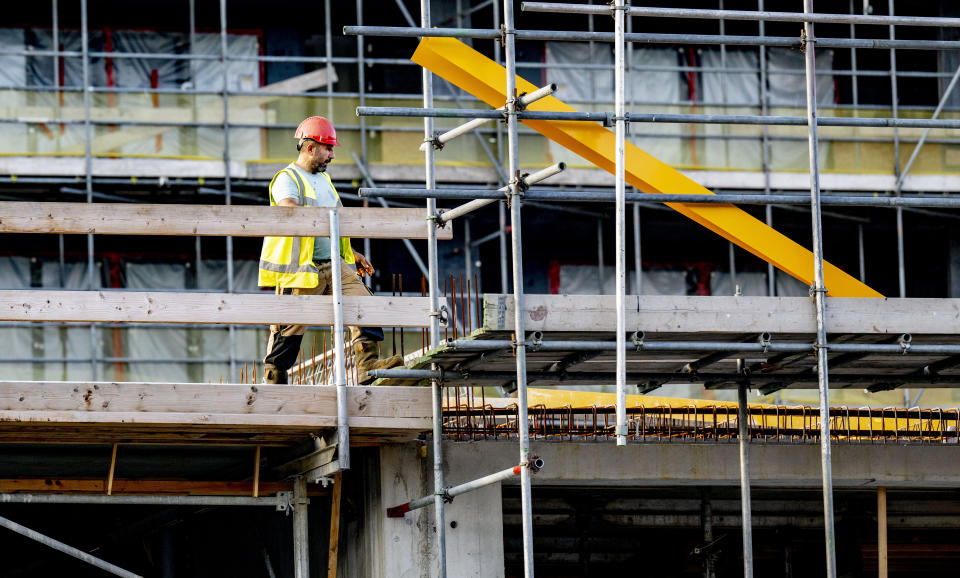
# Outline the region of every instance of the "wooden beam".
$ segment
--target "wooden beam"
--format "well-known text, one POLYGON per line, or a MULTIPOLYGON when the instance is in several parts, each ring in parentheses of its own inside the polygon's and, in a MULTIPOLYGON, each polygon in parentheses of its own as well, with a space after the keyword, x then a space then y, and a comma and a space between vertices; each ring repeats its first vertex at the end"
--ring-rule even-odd
MULTIPOLYGON (((169 426, 176 428, 187 426, 264 427, 275 429, 306 427, 316 430, 337 426, 336 388, 324 386, 255 385, 174 383, 49 382, 10 381, 0 383, 0 424, 14 422, 24 429, 30 424, 45 426, 57 424, 114 424, 120 426, 169 426)), ((429 389, 410 387, 380 387, 360 386, 347 388, 349 425, 356 428, 429 430, 432 414, 429 389)))
MULTIPOLYGON (((220 496, 250 496, 254 482, 240 481, 202 481, 115 479, 113 489, 113 495, 197 495, 220 496)), ((73 494, 103 494, 105 490, 105 480, 91 479, 23 478, 0 479, 0 493, 50 493, 73 494)), ((260 482, 260 496, 271 496, 280 491, 292 491, 292 482, 260 482)), ((311 495, 330 495, 330 490, 317 485, 311 485, 311 495)))
MULTIPOLYGON (((626 326, 648 333, 740 333, 811 334, 816 332, 814 307, 809 298, 801 297, 639 296, 627 295, 626 326)), ((830 298, 827 303, 826 326, 831 333, 876 334, 955 334, 960 314, 960 299, 898 299, 830 298)), ((615 296, 595 295, 525 295, 525 318, 527 331, 562 332, 616 332, 615 296)), ((487 294, 484 298, 484 329, 491 331, 513 331, 513 299, 511 295, 487 294)))
POLYGON ((878 574, 879 578, 888 578, 888 555, 887 532, 887 496, 886 487, 877 487, 878 515, 877 513, 878 525, 878 574))
MULTIPOLYGON (((0 321, 100 322, 221 324, 251 325, 294 324, 328 326, 333 324, 333 296, 300 296, 267 294, 184 293, 167 292, 4 290, 0 294, 0 321)), ((342 296, 344 325, 379 327, 425 327, 429 318, 429 297, 342 296)))
POLYGON ((340 513, 342 485, 342 472, 337 472, 334 479, 332 491, 331 504, 331 517, 329 539, 328 567, 327 578, 336 578, 337 572, 339 541, 340 513))
MULTIPOLYGON (((196 205, 104 203, 43 203, 6 201, 0 203, 0 233, 10 233, 217 236, 260 237, 269 235, 329 237, 329 209, 313 207, 285 207, 226 205, 196 205)), ((388 238, 426 239, 431 223, 425 220, 423 210, 410 208, 384 208, 340 207, 340 235, 347 237, 383 239, 388 238)), ((441 240, 453 239, 452 227, 437 228, 437 238, 441 240)))

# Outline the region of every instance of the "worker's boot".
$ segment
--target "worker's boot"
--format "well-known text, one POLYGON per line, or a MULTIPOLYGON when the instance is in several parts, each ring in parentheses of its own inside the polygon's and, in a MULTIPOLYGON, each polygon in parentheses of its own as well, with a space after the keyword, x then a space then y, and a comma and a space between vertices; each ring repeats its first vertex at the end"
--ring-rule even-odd
POLYGON ((263 371, 263 384, 287 384, 288 382, 287 371, 279 368, 273 365, 265 364, 263 371))
POLYGON ((374 378, 366 373, 374 370, 391 368, 403 365, 403 358, 397 355, 394 355, 384 359, 380 359, 378 353, 378 346, 379 342, 365 339, 358 339, 354 344, 355 361, 358 371, 360 385, 366 385, 373 382, 374 378))

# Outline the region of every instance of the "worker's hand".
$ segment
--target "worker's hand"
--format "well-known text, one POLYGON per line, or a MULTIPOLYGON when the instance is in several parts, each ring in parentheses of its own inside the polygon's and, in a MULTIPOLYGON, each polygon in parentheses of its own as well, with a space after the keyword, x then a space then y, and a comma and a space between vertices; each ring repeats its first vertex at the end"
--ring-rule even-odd
POLYGON ((357 252, 354 252, 356 269, 359 276, 363 277, 367 275, 373 275, 375 270, 370 261, 363 255, 357 252))

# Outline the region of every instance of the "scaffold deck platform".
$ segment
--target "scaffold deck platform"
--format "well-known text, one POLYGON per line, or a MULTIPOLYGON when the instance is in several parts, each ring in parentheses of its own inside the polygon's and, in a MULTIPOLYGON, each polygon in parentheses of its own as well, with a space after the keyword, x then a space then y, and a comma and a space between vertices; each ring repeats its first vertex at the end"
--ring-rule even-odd
MULTIPOLYGON (((635 302, 628 312, 627 326, 636 331, 627 341, 627 380, 646 392, 669 383, 703 383, 707 388, 736 389, 741 383, 768 393, 785 388, 817 388, 813 304, 809 298, 627 296, 635 302)), ((830 388, 860 388, 875 391, 913 386, 929 388, 956 387, 960 382, 960 334, 955 333, 960 312, 960 300, 846 299, 828 299, 829 326, 835 330, 829 337, 830 388)), ((616 376, 615 309, 614 296, 528 295, 525 305, 528 380, 537 386, 593 385, 612 384, 616 376)), ((512 296, 484 295, 482 327, 460 338, 448 338, 438 347, 410 357, 407 379, 382 379, 378 384, 425 384, 432 374, 451 386, 507 386, 516 379, 512 296), (439 373, 421 373, 430 371, 435 363, 439 373)))

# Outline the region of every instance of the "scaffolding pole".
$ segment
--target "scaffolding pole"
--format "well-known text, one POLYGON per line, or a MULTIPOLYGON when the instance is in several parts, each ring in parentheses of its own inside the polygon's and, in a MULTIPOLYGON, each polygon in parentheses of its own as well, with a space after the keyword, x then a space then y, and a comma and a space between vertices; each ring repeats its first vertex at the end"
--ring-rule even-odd
MULTIPOLYGON (((809 143, 809 161, 814 270, 814 285, 811 289, 815 300, 817 333, 816 338, 817 368, 820 410, 822 480, 827 578, 837 578, 834 524, 833 492, 830 435, 828 357, 826 322, 826 289, 824 285, 824 270, 822 224, 819 173, 819 158, 818 149, 815 50, 816 42, 813 22, 804 22, 807 112, 809 143)), ((813 12, 813 0, 804 0, 804 13, 813 12)))
MULTIPOLYGON (((524 343, 524 329, 525 319, 523 310, 524 292, 524 282, 522 256, 521 209, 523 194, 519 187, 518 99, 516 84, 516 55, 515 42, 516 36, 513 0, 503 0, 503 39, 506 74, 506 111, 508 144, 507 153, 510 188, 507 199, 510 209, 510 233, 512 244, 513 286, 515 308, 514 323, 517 345, 516 352, 516 381, 518 401, 518 415, 520 464, 528 464, 530 459, 529 427, 527 401, 526 350, 524 343)), ((525 578, 534 578, 533 550, 533 525, 530 468, 523 467, 520 472, 523 549, 523 565, 525 578)))
MULTIPOLYGON (((960 18, 914 17, 832 14, 764 11, 762 7, 757 11, 696 9, 680 8, 663 8, 632 6, 628 8, 629 16, 653 18, 666 18, 784 22, 798 22, 848 24, 897 25, 938 27, 960 27, 960 18)), ((577 4, 538 2, 524 2, 521 9, 526 12, 541 12, 579 14, 606 14, 610 9, 606 7, 577 4)))
MULTIPOLYGON (((626 200, 633 203, 654 204, 674 203, 772 205, 807 205, 810 198, 796 193, 766 194, 759 193, 678 194, 656 193, 626 193, 626 200)), ((898 207, 956 209, 960 208, 960 195, 934 196, 924 195, 879 197, 847 195, 827 195, 822 198, 821 205, 832 206, 898 207)), ((386 187, 357 189, 361 198, 378 197, 395 198, 478 199, 502 199, 506 193, 498 189, 421 189, 386 187)), ((529 190, 524 193, 524 198, 529 201, 565 201, 606 203, 615 201, 615 193, 600 191, 566 190, 555 191, 529 190)))
MULTIPOLYGON (((626 446, 628 431, 626 417, 626 356, 625 345, 626 341, 625 306, 626 280, 626 243, 625 216, 626 210, 625 193, 625 140, 626 126, 625 87, 625 69, 624 14, 627 9, 623 0, 615 0, 612 10, 616 40, 614 45, 615 63, 615 219, 616 317, 616 338, 618 346, 616 352, 616 423, 615 430, 617 446, 626 446)), ((600 281, 602 289, 603 283, 602 277, 600 281)))
MULTIPOLYGON (((806 126, 806 117, 794 116, 731 115, 704 114, 631 113, 627 118, 628 122, 687 124, 712 124, 806 126)), ((960 129, 960 119, 863 118, 833 117, 818 117, 815 122, 820 126, 843 127, 899 128, 931 128, 960 129)), ((449 109, 445 108, 387 107, 360 106, 355 109, 358 116, 459 118, 474 118, 501 119, 502 113, 496 110, 449 109)), ((601 122, 609 126, 615 123, 617 113, 601 111, 594 112, 574 111, 523 111, 518 113, 519 120, 539 120, 601 122)), ((102 121, 103 124, 115 124, 111 121, 102 121)), ((135 124, 160 124, 138 122, 135 124)))
MULTIPOLYGON (((673 34, 626 33, 625 40, 632 43, 682 45, 688 44, 705 45, 770 46, 800 49, 804 41, 795 37, 769 37, 721 35, 673 34)), ((433 37, 486 39, 500 39, 502 31, 493 29, 432 28, 408 28, 381 26, 344 26, 344 35, 362 34, 374 36, 406 37, 410 38, 433 37)), ((960 47, 955 41, 865 39, 825 38, 818 41, 822 48, 856 48, 888 50, 892 48, 919 50, 956 50, 960 47)), ((546 41, 561 41, 614 42, 614 33, 604 32, 515 30, 514 35, 517 40, 546 41)))
POLYGON ((133 573, 71 546, 5 518, 0 517, 0 526, 43 544, 63 553, 83 561, 95 567, 114 575, 126 578, 142 578, 140 575, 133 573))
POLYGON ((334 315, 333 338, 335 365, 335 380, 337 404, 337 457, 339 470, 346 470, 350 468, 349 444, 349 426, 347 406, 346 377, 346 365, 344 339, 344 329, 342 299, 342 280, 340 266, 340 241, 338 212, 335 208, 329 211, 330 235, 330 261, 334 315))
MULTIPOLYGON (((434 497, 434 519, 437 542, 437 559, 439 567, 439 576, 443 578, 447 577, 446 558, 446 541, 445 504, 440 493, 444 488, 442 432, 443 418, 441 385, 437 379, 431 379, 432 397, 432 434, 434 497)), ((428 228, 428 293, 430 301, 430 332, 429 339, 431 348, 437 347, 440 341, 439 272, 436 226, 428 228)), ((424 150, 425 170, 425 184, 428 189, 436 188, 434 148, 429 146, 424 150)), ((433 108, 433 74, 425 68, 422 68, 423 108, 433 108)), ((428 29, 431 25, 430 0, 421 0, 421 26, 428 29)), ((436 223, 437 215, 436 198, 426 198, 427 219, 436 223)), ((434 125, 432 118, 424 117, 424 140, 433 139, 434 125)), ((438 366, 434 364, 432 368, 437 371, 438 366)))

